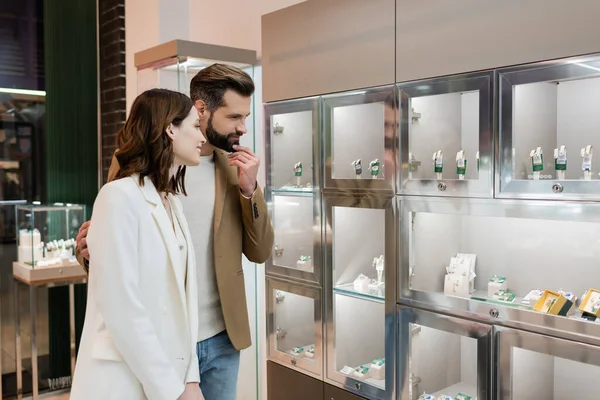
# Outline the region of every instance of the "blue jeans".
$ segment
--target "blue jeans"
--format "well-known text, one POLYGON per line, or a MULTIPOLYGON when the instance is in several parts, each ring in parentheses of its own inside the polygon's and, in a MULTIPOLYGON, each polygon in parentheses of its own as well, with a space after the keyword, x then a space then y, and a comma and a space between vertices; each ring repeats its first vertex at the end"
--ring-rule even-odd
POLYGON ((240 352, 234 348, 226 332, 226 330, 212 337, 197 343, 197 353, 199 361, 200 379, 200 388, 206 400, 235 400, 240 359, 240 352))

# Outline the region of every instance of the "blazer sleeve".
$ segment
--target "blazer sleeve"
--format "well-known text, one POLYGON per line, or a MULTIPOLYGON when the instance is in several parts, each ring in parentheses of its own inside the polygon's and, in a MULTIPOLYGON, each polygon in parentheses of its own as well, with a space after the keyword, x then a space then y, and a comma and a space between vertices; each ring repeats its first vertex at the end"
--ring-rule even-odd
POLYGON ((242 212, 243 226, 243 252, 251 262, 260 263, 264 263, 269 257, 272 250, 274 239, 274 234, 273 229, 262 190, 258 186, 250 199, 244 197, 240 191, 240 199, 242 212))
POLYGON ((102 188, 95 202, 88 237, 88 246, 91 255, 90 284, 95 286, 98 308, 114 344, 128 366, 140 382, 149 400, 176 400, 183 392, 186 387, 169 360, 142 303, 138 285, 139 268, 137 251, 139 231, 139 211, 135 209, 139 202, 128 188, 109 184, 102 188))

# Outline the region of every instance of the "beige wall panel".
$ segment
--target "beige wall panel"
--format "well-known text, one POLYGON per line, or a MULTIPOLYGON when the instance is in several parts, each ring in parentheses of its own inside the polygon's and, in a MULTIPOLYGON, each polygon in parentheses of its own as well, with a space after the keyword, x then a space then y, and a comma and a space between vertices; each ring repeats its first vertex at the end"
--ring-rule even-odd
POLYGON ((600 51, 600 0, 429 0, 425 1, 397 0, 397 49, 396 78, 399 82, 458 73, 596 52, 600 51))
POLYGON ((309 0, 302 3, 262 16, 262 27, 263 101, 267 102, 394 83, 395 64, 395 0, 309 0))

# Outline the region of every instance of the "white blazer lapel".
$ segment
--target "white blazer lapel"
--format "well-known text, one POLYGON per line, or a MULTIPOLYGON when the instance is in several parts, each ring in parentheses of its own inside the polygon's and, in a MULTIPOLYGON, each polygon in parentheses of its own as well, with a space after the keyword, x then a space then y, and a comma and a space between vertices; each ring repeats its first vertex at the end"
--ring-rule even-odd
MULTIPOLYGON (((144 185, 140 188, 147 202, 153 205, 152 215, 162 236, 165 243, 170 260, 172 269, 177 283, 178 288, 185 288, 185 271, 179 268, 182 260, 178 242, 170 219, 163 205, 158 192, 149 178, 144 178, 144 185)), ((187 313, 187 304, 183 290, 178 290, 183 309, 187 313)), ((138 176, 131 176, 137 181, 139 186, 139 180, 138 176)))

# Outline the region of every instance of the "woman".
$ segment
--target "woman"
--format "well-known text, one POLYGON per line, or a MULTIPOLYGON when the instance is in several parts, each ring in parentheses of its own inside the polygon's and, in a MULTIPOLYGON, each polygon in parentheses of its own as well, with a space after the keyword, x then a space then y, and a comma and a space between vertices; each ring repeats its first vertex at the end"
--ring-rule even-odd
POLYGON ((198 361, 195 348, 198 321, 195 257, 182 207, 175 194, 184 193, 185 166, 199 165, 201 148, 205 140, 201 132, 197 113, 190 99, 183 94, 163 89, 153 89, 143 93, 135 100, 129 117, 118 135, 118 159, 120 169, 115 180, 105 185, 100 191, 95 202, 88 238, 88 245, 91 255, 86 316, 71 394, 71 400, 200 400, 198 361))

